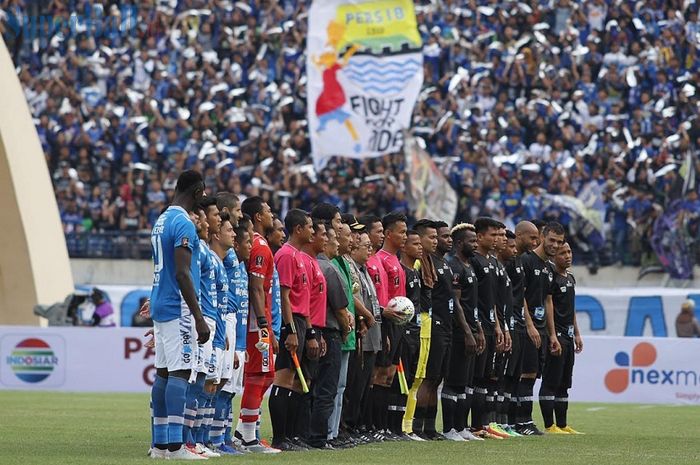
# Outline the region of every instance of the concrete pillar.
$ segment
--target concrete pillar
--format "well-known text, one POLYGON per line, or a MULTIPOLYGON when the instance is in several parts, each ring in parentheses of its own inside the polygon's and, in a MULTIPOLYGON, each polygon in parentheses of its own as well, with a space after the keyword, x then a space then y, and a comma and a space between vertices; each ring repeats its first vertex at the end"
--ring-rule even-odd
POLYGON ((63 231, 50 177, 33 121, 10 56, 1 36, 0 38, 0 150, 0 324, 20 324, 39 325, 39 318, 33 315, 33 305, 38 304, 49 304, 61 301, 73 290, 73 281, 63 231))

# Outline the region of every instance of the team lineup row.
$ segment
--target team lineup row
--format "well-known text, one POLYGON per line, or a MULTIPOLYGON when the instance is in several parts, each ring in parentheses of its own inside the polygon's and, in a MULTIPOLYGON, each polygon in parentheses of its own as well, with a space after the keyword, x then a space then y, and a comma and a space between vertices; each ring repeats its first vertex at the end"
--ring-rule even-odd
POLYGON ((154 278, 150 302, 142 309, 153 317, 157 375, 152 390, 152 458, 199 459, 228 454, 345 448, 368 442, 406 440, 479 440, 543 434, 532 421, 534 379, 543 376, 539 399, 546 432, 576 435, 566 417, 575 354, 583 349, 574 311, 575 279, 568 271, 572 257, 561 225, 521 222, 512 232, 493 218, 480 218, 472 225, 420 220, 409 230, 405 215, 393 213, 383 217, 343 215, 333 204, 319 204, 309 213, 297 209, 289 210, 282 223, 260 197, 249 197, 240 204, 234 194, 220 193, 214 198, 203 197, 204 183, 198 172, 186 171, 179 177, 173 202, 160 216, 152 231, 154 278), (259 420, 264 394, 268 392, 273 436, 271 444, 259 437, 259 420), (242 395, 239 419, 233 424, 232 399, 236 393, 242 395), (408 298, 414 309, 410 322, 396 303, 408 298), (442 433, 435 429, 439 395, 442 408, 442 433))

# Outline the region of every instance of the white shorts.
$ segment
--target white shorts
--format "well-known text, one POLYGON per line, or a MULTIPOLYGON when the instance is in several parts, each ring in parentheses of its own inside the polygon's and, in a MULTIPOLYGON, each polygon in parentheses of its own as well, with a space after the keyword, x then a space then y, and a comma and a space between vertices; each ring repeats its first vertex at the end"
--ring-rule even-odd
POLYGON ((166 322, 154 322, 155 354, 155 368, 166 368, 170 372, 182 370, 191 370, 196 369, 198 348, 196 331, 193 318, 187 306, 183 304, 182 313, 179 318, 166 322))
POLYGON ((217 347, 218 348, 214 348, 214 358, 215 356, 214 364, 215 362, 214 369, 214 380, 215 380, 214 384, 220 384, 222 377, 223 368, 224 364, 224 358, 225 350, 217 347))
POLYGON ((235 335, 236 337, 235 328, 235 315, 231 318, 227 318, 230 314, 225 318, 226 324, 226 335, 228 342, 228 349, 223 353, 222 362, 222 369, 221 378, 227 380, 231 378, 233 374, 233 370, 235 346, 235 335))
MULTIPOLYGON (((213 339, 215 334, 216 324, 215 320, 208 317, 203 317, 210 330, 210 335, 209 339, 206 343, 199 345, 197 360, 197 372, 207 374, 207 378, 210 379, 209 376, 210 366, 212 362, 212 356, 215 356, 213 348, 213 339)), ((212 369, 212 375, 214 372, 213 367, 212 369)))
POLYGON ((239 358, 239 364, 238 368, 234 368, 231 377, 226 384, 222 389, 227 392, 232 393, 239 395, 242 395, 243 391, 243 380, 245 359, 246 355, 246 351, 235 351, 235 355, 239 358))

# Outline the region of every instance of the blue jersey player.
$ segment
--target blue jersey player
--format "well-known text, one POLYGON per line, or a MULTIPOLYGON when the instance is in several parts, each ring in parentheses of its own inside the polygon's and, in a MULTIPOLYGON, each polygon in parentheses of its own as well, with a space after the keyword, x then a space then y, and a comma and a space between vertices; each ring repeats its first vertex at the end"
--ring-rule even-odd
POLYGON ((150 454, 155 458, 196 459, 190 451, 183 447, 183 430, 185 399, 191 372, 195 364, 196 342, 203 344, 209 340, 210 332, 200 309, 194 278, 197 268, 195 253, 199 246, 196 229, 188 215, 202 198, 205 186, 202 177, 198 172, 189 170, 179 176, 172 205, 160 216, 153 227, 151 238, 154 273, 153 285, 150 302, 150 309, 154 324, 156 363, 156 375, 151 394, 153 413, 153 448, 150 454))

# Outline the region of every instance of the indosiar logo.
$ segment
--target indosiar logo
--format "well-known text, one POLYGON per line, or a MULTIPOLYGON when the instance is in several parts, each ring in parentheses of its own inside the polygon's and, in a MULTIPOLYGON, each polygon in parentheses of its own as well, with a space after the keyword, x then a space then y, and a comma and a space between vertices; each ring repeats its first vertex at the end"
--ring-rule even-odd
POLYGON ((619 367, 608 371, 605 377, 605 384, 608 390, 616 394, 626 391, 630 384, 646 385, 661 385, 696 386, 698 382, 698 373, 692 370, 681 370, 657 368, 649 368, 657 361, 657 352, 655 346, 650 343, 643 342, 636 345, 633 350, 631 360, 628 352, 620 351, 614 356, 615 364, 619 367))
POLYGON ((28 338, 19 342, 14 348, 6 361, 16 376, 21 380, 28 383, 38 383, 43 381, 51 375, 59 363, 59 360, 54 353, 50 345, 41 339, 35 338, 28 338))

